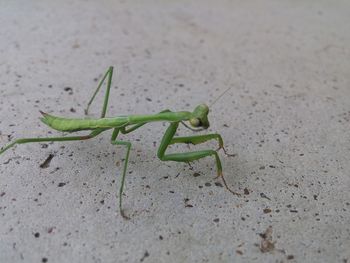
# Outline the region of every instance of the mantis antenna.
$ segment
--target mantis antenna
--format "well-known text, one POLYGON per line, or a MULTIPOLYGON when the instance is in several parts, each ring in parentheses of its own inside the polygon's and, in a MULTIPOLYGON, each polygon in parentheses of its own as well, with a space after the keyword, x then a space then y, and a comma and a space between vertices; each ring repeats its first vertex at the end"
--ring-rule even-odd
POLYGON ((210 107, 214 105, 225 93, 229 91, 232 87, 230 87, 227 89, 218 96, 209 106, 210 107))
MULTIPOLYGON (((215 99, 214 100, 209 106, 209 108, 215 104, 220 98, 232 88, 232 86, 228 88, 224 91, 215 99)), ((231 80, 231 73, 229 76, 229 80, 231 80)))

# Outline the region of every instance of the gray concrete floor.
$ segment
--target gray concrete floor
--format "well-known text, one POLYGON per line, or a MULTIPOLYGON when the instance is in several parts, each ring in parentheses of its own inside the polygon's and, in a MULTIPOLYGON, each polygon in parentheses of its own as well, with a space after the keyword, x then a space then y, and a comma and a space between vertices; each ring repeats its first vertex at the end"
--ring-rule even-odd
MULTIPOLYGON (((207 158, 194 163, 192 168, 182 163, 162 162, 156 158, 156 151, 167 124, 152 124, 122 138, 133 143, 125 192, 124 207, 132 219, 126 222, 119 214, 116 195, 120 182, 121 166, 116 167, 115 162, 124 159, 125 148, 109 145, 110 133, 89 141, 21 145, 0 156, 0 262, 348 262, 350 258, 350 135, 349 131, 350 117, 350 1, 175 1, 75 1, 2 1, 0 5, 0 117, 1 147, 15 138, 53 136, 61 133, 52 131, 39 120, 39 109, 59 116, 84 117, 83 110, 99 79, 111 64, 116 67, 108 116, 137 113, 155 113, 166 108, 174 110, 191 110, 201 102, 210 103, 226 89, 232 87, 210 110, 211 127, 204 133, 217 132, 223 136, 227 149, 238 155, 232 159, 220 153, 226 179, 232 188, 243 193, 241 198, 232 195, 217 183, 214 160, 207 158), (48 168, 39 167, 50 154, 54 156, 48 168)), ((98 116, 104 98, 101 93, 93 107, 91 116, 98 116)), ((216 148, 215 142, 202 146, 191 146, 191 149, 216 148)), ((182 127, 178 134, 193 134, 182 127)), ((178 150, 188 151, 188 147, 178 147, 178 150)))

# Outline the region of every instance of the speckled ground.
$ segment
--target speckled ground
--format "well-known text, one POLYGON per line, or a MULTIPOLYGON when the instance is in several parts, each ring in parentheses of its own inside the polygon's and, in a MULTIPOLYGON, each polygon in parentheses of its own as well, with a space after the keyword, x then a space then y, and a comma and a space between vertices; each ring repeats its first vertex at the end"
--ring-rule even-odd
MULTIPOLYGON (((167 108, 174 110, 191 110, 200 102, 211 102, 227 88, 232 87, 210 110, 211 128, 207 131, 222 133, 227 149, 238 156, 229 158, 221 154, 224 170, 229 186, 243 194, 241 198, 231 195, 215 178, 215 163, 210 157, 189 165, 158 161, 156 151, 167 124, 156 123, 123 137, 133 143, 124 201, 126 212, 133 217, 130 221, 123 220, 118 211, 116 194, 120 183, 121 162, 125 154, 125 148, 109 145, 110 133, 82 142, 25 144, 8 151, 0 157, 0 262, 350 262, 350 244, 350 74, 350 3, 346 1, 236 1, 129 1, 4 1, 0 3, 0 146, 20 137, 54 136, 60 133, 50 130, 39 121, 39 109, 62 116, 81 117, 98 80, 111 64, 115 69, 108 116, 136 113, 154 113, 167 108), (54 156, 46 168, 40 166, 50 154, 54 156)), ((104 98, 101 93, 93 107, 91 115, 98 116, 104 98)), ((209 143, 195 148, 216 148, 215 143, 209 143)), ((184 128, 178 134, 192 134, 184 128)), ((188 151, 188 147, 178 147, 178 150, 188 151)))

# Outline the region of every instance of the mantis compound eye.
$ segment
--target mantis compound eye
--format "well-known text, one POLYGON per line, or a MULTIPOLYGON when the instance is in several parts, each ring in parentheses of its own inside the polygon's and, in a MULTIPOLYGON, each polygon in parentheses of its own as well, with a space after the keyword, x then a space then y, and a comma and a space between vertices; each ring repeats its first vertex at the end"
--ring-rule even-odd
POLYGON ((201 123, 200 119, 196 118, 192 118, 189 120, 190 124, 194 127, 198 127, 201 126, 201 123))

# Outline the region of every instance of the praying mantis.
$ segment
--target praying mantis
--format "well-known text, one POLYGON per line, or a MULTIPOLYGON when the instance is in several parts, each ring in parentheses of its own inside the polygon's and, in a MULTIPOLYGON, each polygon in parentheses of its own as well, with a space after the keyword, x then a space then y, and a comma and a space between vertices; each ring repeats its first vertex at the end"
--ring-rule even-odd
POLYGON ((216 133, 203 135, 198 135, 182 137, 174 137, 180 123, 189 129, 196 132, 204 130, 209 127, 208 115, 209 111, 209 107, 205 104, 198 105, 192 112, 186 111, 180 111, 174 112, 167 109, 155 114, 146 114, 110 117, 106 117, 108 103, 113 73, 113 68, 111 65, 100 81, 85 110, 85 114, 88 114, 89 108, 103 84, 107 80, 106 90, 101 114, 100 118, 64 118, 51 115, 40 111, 42 115, 41 121, 50 127, 58 131, 69 132, 90 131, 89 135, 36 138, 24 138, 18 139, 0 149, 0 155, 15 145, 27 143, 38 142, 73 141, 87 140, 95 137, 103 132, 113 129, 111 140, 112 145, 123 145, 127 149, 124 162, 122 175, 119 190, 119 211, 123 218, 130 219, 124 212, 122 205, 122 200, 129 157, 132 144, 128 141, 117 140, 119 133, 126 134, 132 132, 146 124, 153 122, 168 122, 170 126, 166 129, 157 152, 158 158, 162 161, 167 161, 184 162, 189 163, 202 158, 212 156, 216 159, 217 177, 221 178, 227 190, 236 195, 240 195, 229 188, 223 175, 221 161, 217 152, 222 148, 226 155, 231 156, 226 151, 221 135, 216 133), (200 144, 211 140, 217 140, 219 147, 215 150, 210 149, 179 153, 166 153, 169 146, 175 144, 200 144))

